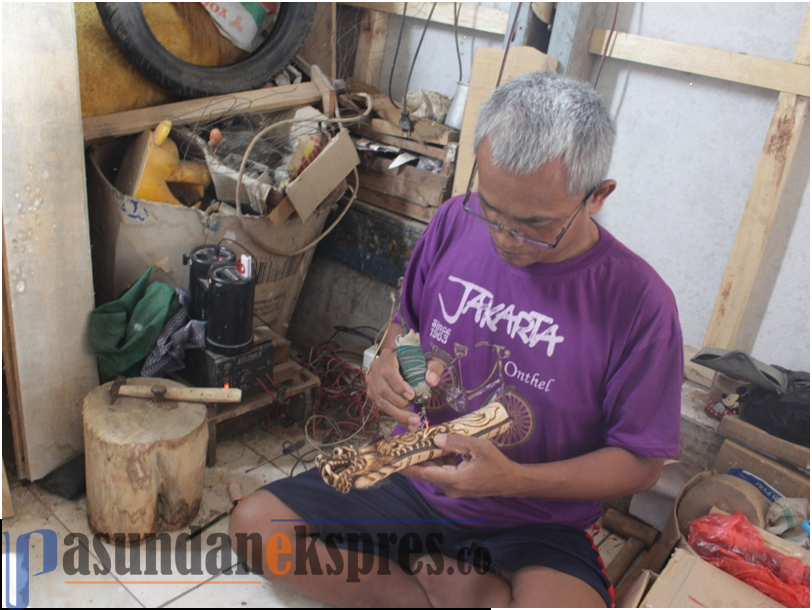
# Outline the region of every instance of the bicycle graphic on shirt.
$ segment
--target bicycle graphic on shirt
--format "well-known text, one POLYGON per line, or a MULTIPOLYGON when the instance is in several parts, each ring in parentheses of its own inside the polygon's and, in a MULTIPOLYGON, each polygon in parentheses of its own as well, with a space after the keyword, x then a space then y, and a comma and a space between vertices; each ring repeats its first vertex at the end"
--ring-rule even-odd
POLYGON ((476 387, 469 390, 465 388, 460 360, 468 355, 468 347, 454 342, 454 357, 432 342, 432 350, 427 356, 441 361, 445 366, 438 383, 432 390, 427 406, 428 411, 437 411, 449 406, 459 412, 467 412, 471 401, 483 395, 488 395, 483 405, 496 401, 502 404, 510 416, 512 423, 508 430, 496 438, 497 445, 506 448, 516 447, 527 441, 533 432, 535 425, 535 415, 529 404, 516 390, 514 386, 505 384, 503 360, 510 357, 510 351, 505 347, 484 341, 476 342, 475 347, 487 346, 493 349, 496 355, 496 362, 484 381, 476 387))

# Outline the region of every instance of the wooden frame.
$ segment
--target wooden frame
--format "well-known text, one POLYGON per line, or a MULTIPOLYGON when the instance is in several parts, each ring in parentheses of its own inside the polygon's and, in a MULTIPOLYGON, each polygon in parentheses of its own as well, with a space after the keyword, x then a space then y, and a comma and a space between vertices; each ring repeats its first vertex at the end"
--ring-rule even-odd
MULTIPOLYGON (((480 6, 470 3, 462 3, 458 21, 459 27, 474 29, 480 31, 503 35, 507 32, 509 11, 497 8, 480 6)), ((399 15, 403 14, 404 3, 390 2, 341 2, 341 4, 358 8, 399 15)), ((438 3, 430 21, 450 25, 454 24, 454 2, 438 3)), ((430 13, 432 3, 422 2, 407 2, 407 17, 426 19, 430 13)))
MULTIPOLYGON (((607 53, 607 57, 639 62, 781 91, 755 174, 715 305, 703 341, 704 346, 750 350, 754 337, 745 336, 742 323, 762 262, 776 213, 808 111, 809 101, 809 13, 808 9, 792 63, 784 62, 620 33, 613 33, 607 53)), ((708 386, 712 377, 698 367, 693 367, 687 359, 697 350, 686 345, 686 379, 708 386)), ((598 55, 602 54, 608 34, 606 30, 595 29, 589 51, 598 55)))

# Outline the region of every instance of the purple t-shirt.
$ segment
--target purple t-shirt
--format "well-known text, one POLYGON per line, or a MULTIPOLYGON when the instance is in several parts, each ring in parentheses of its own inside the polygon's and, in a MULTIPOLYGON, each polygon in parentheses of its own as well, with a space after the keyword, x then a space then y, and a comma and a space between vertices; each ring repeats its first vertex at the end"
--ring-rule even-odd
MULTIPOLYGON (((601 227, 598 243, 585 253, 566 262, 515 267, 500 259, 485 224, 464 211, 459 196, 442 205, 417 244, 404 277, 402 309, 410 328, 419 330, 424 351, 450 363, 442 385, 465 389, 446 394, 458 396, 457 407, 469 412, 481 406, 504 386, 509 394, 500 400, 516 418, 512 434, 502 449, 507 457, 519 463, 545 463, 576 457, 607 446, 621 447, 640 457, 676 457, 679 452, 680 399, 683 376, 683 344, 674 295, 654 270, 601 227)), ((488 520, 480 526, 496 530, 530 523, 552 523, 588 528, 602 513, 600 502, 567 502, 536 498, 448 498, 435 485, 411 479, 412 483, 437 510, 449 518, 488 520)), ((430 424, 439 424, 462 415, 452 407, 428 411, 430 424)))

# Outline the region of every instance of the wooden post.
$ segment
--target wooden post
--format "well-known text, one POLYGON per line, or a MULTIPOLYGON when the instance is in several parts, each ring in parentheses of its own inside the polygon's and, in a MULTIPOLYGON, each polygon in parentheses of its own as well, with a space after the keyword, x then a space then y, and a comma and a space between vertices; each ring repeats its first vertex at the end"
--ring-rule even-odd
POLYGON ((389 21, 389 14, 380 11, 364 10, 361 22, 361 26, 353 72, 353 78, 377 88, 380 80, 389 21))

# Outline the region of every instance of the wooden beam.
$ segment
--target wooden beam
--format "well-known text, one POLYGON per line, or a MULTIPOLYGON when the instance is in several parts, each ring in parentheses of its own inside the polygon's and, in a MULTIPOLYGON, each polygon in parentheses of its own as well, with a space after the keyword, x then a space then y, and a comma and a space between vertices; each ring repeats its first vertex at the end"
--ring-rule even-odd
POLYGON ((447 156, 446 149, 417 142, 406 138, 379 133, 365 128, 361 126, 352 126, 351 132, 361 137, 398 147, 422 155, 441 160, 446 160, 447 156))
POLYGON ((337 104, 337 98, 335 88, 332 82, 324 73, 318 65, 314 64, 311 67, 311 78, 313 83, 315 83, 322 97, 322 112, 329 118, 334 118, 337 104))
POLYGON ((389 22, 389 14, 381 11, 367 10, 363 12, 360 27, 360 32, 353 72, 353 78, 376 87, 379 86, 389 22))
POLYGON ((83 120, 84 140, 86 145, 108 138, 137 133, 155 127, 161 120, 169 119, 178 124, 187 124, 199 121, 212 121, 231 115, 249 112, 269 112, 322 101, 322 95, 315 83, 308 82, 212 97, 189 100, 170 104, 106 115, 87 118, 83 120))
MULTIPOLYGON (((753 346, 745 343, 740 330, 745 311, 756 281, 776 213, 808 111, 809 97, 784 92, 779 95, 777 104, 761 155, 720 289, 703 342, 703 346, 750 350, 753 346)), ((793 61, 809 69, 809 14, 808 10, 793 61)))
MULTIPOLYGON (((626 60, 765 88, 809 97, 810 91, 810 81, 808 62, 805 66, 796 61, 788 62, 758 57, 619 32, 614 31, 606 57, 626 60)), ((609 32, 602 29, 594 29, 589 49, 592 54, 602 55, 609 32)))
POLYGON ((708 368, 690 361, 699 350, 697 348, 687 345, 683 345, 684 355, 684 363, 685 379, 707 388, 711 387, 715 372, 708 368))
POLYGON ((335 37, 336 28, 334 16, 335 2, 319 2, 316 7, 316 11, 310 31, 298 54, 308 65, 318 65, 324 73, 334 79, 336 72, 335 37))
POLYGON ((15 445, 25 451, 26 467, 17 474, 36 481, 83 452, 81 402, 98 383, 97 362, 89 343, 89 322, 94 300, 74 13, 73 4, 6 3, 2 7, 3 97, 2 101, 3 165, 2 199, 4 268, 3 273, 3 296, 7 298, 4 321, 12 336, 2 339, 14 354, 12 371, 7 371, 14 382, 23 438, 14 437, 15 445), (43 45, 40 33, 49 32, 48 44, 43 45))
MULTIPOLYGON (((460 27, 491 33, 503 35, 507 32, 509 11, 497 8, 478 6, 472 3, 462 3, 458 23, 460 27)), ((404 3, 390 2, 341 2, 341 4, 358 8, 378 11, 399 15, 403 14, 404 3)), ((454 25, 454 3, 438 3, 430 21, 443 24, 454 25)), ((406 15, 413 18, 426 19, 430 13, 432 3, 424 2, 406 2, 407 10, 406 15)))
POLYGON ((640 540, 644 543, 646 548, 649 548, 655 541, 658 534, 657 530, 650 526, 632 517, 626 515, 613 508, 609 508, 601 519, 601 523, 602 527, 627 538, 635 538, 640 540))

